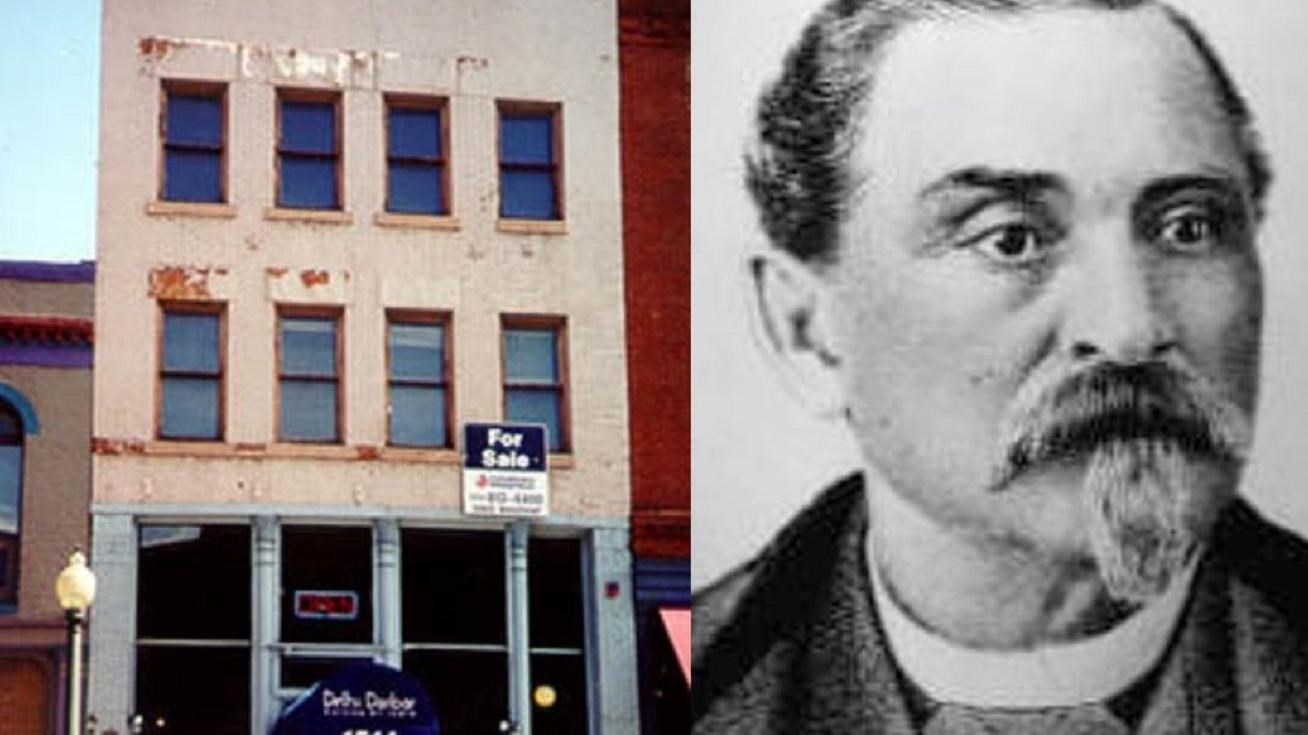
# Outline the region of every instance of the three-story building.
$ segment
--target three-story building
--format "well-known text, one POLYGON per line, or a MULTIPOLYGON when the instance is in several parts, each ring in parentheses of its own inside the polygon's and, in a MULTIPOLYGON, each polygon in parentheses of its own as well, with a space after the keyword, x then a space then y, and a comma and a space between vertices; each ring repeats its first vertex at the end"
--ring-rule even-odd
POLYGON ((634 733, 637 720, 629 522, 630 507, 619 156, 617 22, 614 2, 446 3, 351 0, 208 3, 201 0, 105 0, 103 14, 91 559, 101 587, 92 611, 89 714, 101 732, 122 731, 137 714, 146 732, 266 733, 284 704, 341 664, 367 659, 405 669, 429 690, 445 732, 495 732, 502 720, 526 721, 538 732, 634 733), (521 526, 510 518, 466 513, 462 498, 463 425, 504 421, 544 424, 549 443, 549 513, 521 526), (511 610, 527 610, 530 636, 513 636, 511 610))

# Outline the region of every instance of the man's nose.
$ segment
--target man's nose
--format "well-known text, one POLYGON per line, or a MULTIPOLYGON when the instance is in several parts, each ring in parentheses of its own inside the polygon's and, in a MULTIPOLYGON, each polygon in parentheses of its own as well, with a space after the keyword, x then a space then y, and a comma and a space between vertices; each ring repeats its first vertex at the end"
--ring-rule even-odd
POLYGON ((1129 235, 1102 233, 1087 244, 1078 263, 1076 285, 1067 295, 1063 340, 1065 346, 1075 360, 1104 360, 1129 364, 1159 359, 1177 347, 1176 326, 1165 305, 1163 275, 1156 270, 1158 265, 1129 235))

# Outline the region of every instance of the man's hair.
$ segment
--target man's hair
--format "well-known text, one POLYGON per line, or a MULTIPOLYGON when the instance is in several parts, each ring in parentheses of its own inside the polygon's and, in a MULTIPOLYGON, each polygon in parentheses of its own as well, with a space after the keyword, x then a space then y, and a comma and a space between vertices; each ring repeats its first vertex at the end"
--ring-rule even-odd
MULTIPOLYGON (((1150 4, 1153 0, 832 0, 810 20, 797 44, 787 54, 781 76, 763 91, 756 114, 756 137, 746 158, 746 184, 759 210, 762 226, 771 243, 804 261, 832 262, 836 259, 839 228, 845 217, 855 182, 848 166, 850 154, 862 135, 874 133, 860 129, 882 54, 900 30, 919 21, 970 14, 1016 14, 1046 9, 1085 8, 1117 11, 1150 4)), ((1197 50, 1214 83, 1223 110, 1244 150, 1255 208, 1260 211, 1271 173, 1257 138, 1250 110, 1209 43, 1187 18, 1166 5, 1160 5, 1197 50)))

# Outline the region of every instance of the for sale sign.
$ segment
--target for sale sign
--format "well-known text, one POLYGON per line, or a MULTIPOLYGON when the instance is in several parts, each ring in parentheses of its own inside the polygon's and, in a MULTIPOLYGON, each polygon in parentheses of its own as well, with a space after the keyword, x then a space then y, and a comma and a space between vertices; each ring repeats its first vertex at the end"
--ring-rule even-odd
POLYGON ((548 514, 548 446, 545 426, 533 424, 499 424, 472 423, 464 425, 463 508, 466 514, 498 516, 543 516, 548 514))

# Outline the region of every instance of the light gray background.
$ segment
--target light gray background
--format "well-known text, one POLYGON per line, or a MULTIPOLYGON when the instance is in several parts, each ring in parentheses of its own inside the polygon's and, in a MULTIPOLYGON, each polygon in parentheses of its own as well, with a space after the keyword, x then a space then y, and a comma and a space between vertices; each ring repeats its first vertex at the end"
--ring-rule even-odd
MULTIPOLYGON (((827 482, 857 466, 859 459, 838 427, 811 419, 778 383, 756 344, 743 267, 745 252, 765 246, 741 183, 741 152, 758 89, 777 73, 782 56, 818 0, 708 0, 693 3, 692 60, 692 424, 693 584, 698 587, 756 553, 768 537, 827 482)), ((1308 302, 1308 95, 1308 3, 1301 0, 1188 0, 1172 3, 1189 14, 1212 41, 1252 106, 1271 156, 1275 177, 1261 240, 1267 288, 1261 404, 1253 459, 1245 476, 1244 491, 1270 518, 1308 534, 1308 302)))

